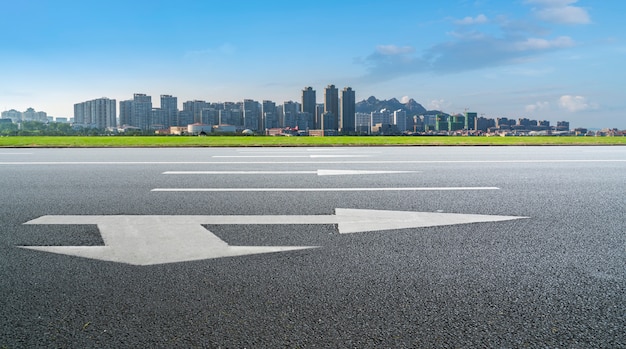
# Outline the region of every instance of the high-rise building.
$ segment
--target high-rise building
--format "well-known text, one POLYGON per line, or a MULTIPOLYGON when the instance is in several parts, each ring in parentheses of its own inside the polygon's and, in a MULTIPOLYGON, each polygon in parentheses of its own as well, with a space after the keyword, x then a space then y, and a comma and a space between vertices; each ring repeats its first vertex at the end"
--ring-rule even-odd
POLYGON ((1 114, 1 118, 4 119, 11 119, 13 123, 16 123, 22 120, 22 113, 14 109, 12 109, 7 111, 3 111, 1 114))
POLYGON ((160 108, 163 112, 163 123, 165 128, 172 126, 178 126, 178 109, 177 98, 170 95, 160 95, 160 108))
POLYGON ((283 114, 282 112, 283 117, 282 126, 285 127, 292 127, 290 128, 296 127, 297 123, 297 118, 300 107, 299 103, 291 101, 285 101, 283 104, 283 114))
POLYGON ((78 103, 74 105, 74 122, 85 127, 89 127, 102 129, 115 127, 117 126, 116 117, 116 99, 101 98, 89 101, 78 103))
POLYGON ((329 112, 324 112, 321 116, 321 122, 320 129, 326 131, 335 131, 337 130, 333 127, 338 124, 337 119, 337 118, 333 113, 329 112))
POLYGON ((133 98, 132 105, 131 115, 130 120, 130 125, 136 127, 140 128, 142 130, 148 130, 151 128, 152 120, 151 121, 152 113, 152 105, 151 96, 147 96, 146 94, 135 93, 133 98))
POLYGON ((254 131, 257 130, 262 129, 259 106, 259 102, 249 99, 244 99, 243 104, 243 108, 244 128, 249 129, 254 131))
MULTIPOLYGON (((193 116, 193 123, 202 123, 202 110, 207 108, 211 105, 205 101, 201 100, 194 100, 192 101, 188 101, 183 103, 183 110, 190 112, 193 116)), ((186 125, 178 125, 181 126, 188 126, 186 125)))
POLYGON ((165 112, 163 109, 159 108, 153 108, 151 112, 150 124, 150 128, 152 129, 159 130, 169 128, 166 124, 167 123, 166 118, 165 112))
POLYGON ((391 125, 392 123, 392 115, 389 110, 385 109, 381 109, 380 111, 375 111, 370 113, 371 119, 370 124, 373 128, 376 124, 387 125, 391 125))
POLYGON ((35 121, 46 122, 47 120, 47 113, 42 111, 38 112, 36 111, 32 108, 27 108, 27 110, 22 113, 22 120, 27 121, 35 121))
POLYGON ((262 125, 261 130, 271 128, 275 128, 279 127, 279 123, 276 106, 275 102, 268 100, 264 100, 262 103, 262 109, 261 113, 262 117, 262 125))
POLYGON ((556 131, 569 131, 570 129, 570 125, 568 121, 557 121, 556 131))
MULTIPOLYGON (((131 126, 132 105, 133 101, 134 100, 123 100, 125 101, 120 101, 119 106, 119 125, 123 127, 124 126, 131 126)), ((76 122, 76 117, 74 121, 76 122)), ((76 116, 76 111, 75 114, 76 116)))
POLYGON ((393 124, 397 126, 398 131, 402 132, 409 131, 407 115, 405 110, 400 109, 395 111, 394 110, 393 119, 393 124))
POLYGON ((339 112, 338 89, 333 85, 328 85, 325 90, 324 103, 324 113, 327 114, 329 113, 333 115, 329 119, 328 114, 324 119, 325 121, 329 120, 333 120, 332 124, 324 123, 324 129, 331 130, 338 130, 339 127, 338 122, 339 112))
POLYGON ((361 113, 356 113, 355 118, 355 126, 357 134, 370 134, 371 130, 371 116, 369 113, 365 113, 359 112, 361 113))
POLYGON ((355 91, 350 87, 346 87, 342 90, 341 99, 341 111, 340 128, 342 133, 346 134, 350 134, 356 132, 355 126, 356 122, 355 115, 356 108, 355 91))
POLYGON ((202 121, 201 123, 205 125, 218 125, 219 123, 219 110, 211 106, 211 107, 203 109, 201 113, 202 115, 202 121))
POLYGON ((476 112, 465 112, 464 129, 467 130, 476 130, 476 120, 478 116, 476 112))
POLYGON ((302 98, 301 111, 309 114, 309 121, 313 120, 313 123, 310 127, 314 128, 317 121, 316 104, 317 106, 316 97, 316 91, 311 87, 305 87, 302 92, 302 98))

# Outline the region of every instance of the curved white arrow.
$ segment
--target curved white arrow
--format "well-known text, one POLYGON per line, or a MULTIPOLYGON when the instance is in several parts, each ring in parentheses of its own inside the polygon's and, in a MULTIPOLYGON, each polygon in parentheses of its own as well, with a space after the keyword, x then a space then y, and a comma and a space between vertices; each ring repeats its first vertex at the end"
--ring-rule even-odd
POLYGON ((82 215, 56 215, 39 217, 23 224, 96 224, 101 232, 105 246, 19 246, 27 249, 137 265, 147 265, 256 254, 288 251, 315 248, 319 246, 231 246, 201 225, 280 224, 336 224, 340 234, 363 232, 483 222, 513 220, 527 217, 421 212, 370 210, 337 208, 334 215, 222 215, 164 216, 114 215, 104 216, 82 215))

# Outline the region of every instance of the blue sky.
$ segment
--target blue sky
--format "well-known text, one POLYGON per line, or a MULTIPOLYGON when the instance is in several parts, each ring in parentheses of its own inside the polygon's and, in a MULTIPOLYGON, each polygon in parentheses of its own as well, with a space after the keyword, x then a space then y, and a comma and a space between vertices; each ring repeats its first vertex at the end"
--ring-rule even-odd
POLYGON ((104 97, 120 100, 131 99, 134 92, 150 94, 156 107, 161 94, 177 95, 181 109, 184 101, 198 99, 214 102, 250 99, 276 101, 299 100, 304 86, 313 86, 321 103, 325 85, 352 86, 359 101, 373 95, 380 99, 413 98, 427 108, 456 114, 467 109, 491 118, 504 117, 570 121, 573 127, 626 129, 626 25, 623 20, 626 0, 450 0, 426 1, 369 0, 265 1, 248 0, 210 1, 134 1, 3 0, 0 36, 0 110, 33 108, 55 116, 73 116, 73 103, 104 97))

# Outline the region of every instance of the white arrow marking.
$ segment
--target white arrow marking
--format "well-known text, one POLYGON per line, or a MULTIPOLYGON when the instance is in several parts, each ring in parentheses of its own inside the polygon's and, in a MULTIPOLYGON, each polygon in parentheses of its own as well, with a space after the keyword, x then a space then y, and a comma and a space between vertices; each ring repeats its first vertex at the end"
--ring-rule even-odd
POLYGON ((315 174, 319 176, 355 175, 387 174, 411 173, 415 173, 418 171, 394 171, 372 170, 320 170, 322 169, 314 171, 166 171, 161 174, 168 175, 242 175, 261 175, 272 174, 276 175, 285 174, 315 174))
POLYGON ((136 265, 147 265, 256 254, 316 248, 318 246, 231 246, 200 225, 205 224, 217 225, 282 224, 336 224, 340 234, 363 232, 483 222, 491 222, 518 219, 527 217, 442 213, 347 209, 337 208, 334 215, 239 215, 225 216, 221 215, 205 216, 134 216, 130 215, 90 216, 71 215, 65 216, 41 216, 24 224, 97 224, 102 236, 105 246, 20 246, 22 248, 136 265))
POLYGON ((102 236, 105 246, 20 246, 28 249, 136 265, 148 265, 227 257, 315 248, 316 246, 231 246, 211 232, 201 226, 203 220, 197 217, 179 216, 43 216, 24 224, 97 224, 102 236))

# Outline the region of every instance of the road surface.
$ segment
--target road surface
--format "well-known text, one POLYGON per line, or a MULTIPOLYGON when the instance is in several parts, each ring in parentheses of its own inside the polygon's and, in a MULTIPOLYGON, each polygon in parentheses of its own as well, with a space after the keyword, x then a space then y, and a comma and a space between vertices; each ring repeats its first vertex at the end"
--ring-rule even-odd
POLYGON ((626 347, 626 147, 444 147, 101 149, 0 149, 0 310, 0 348, 45 347, 372 348, 552 347, 626 347))

